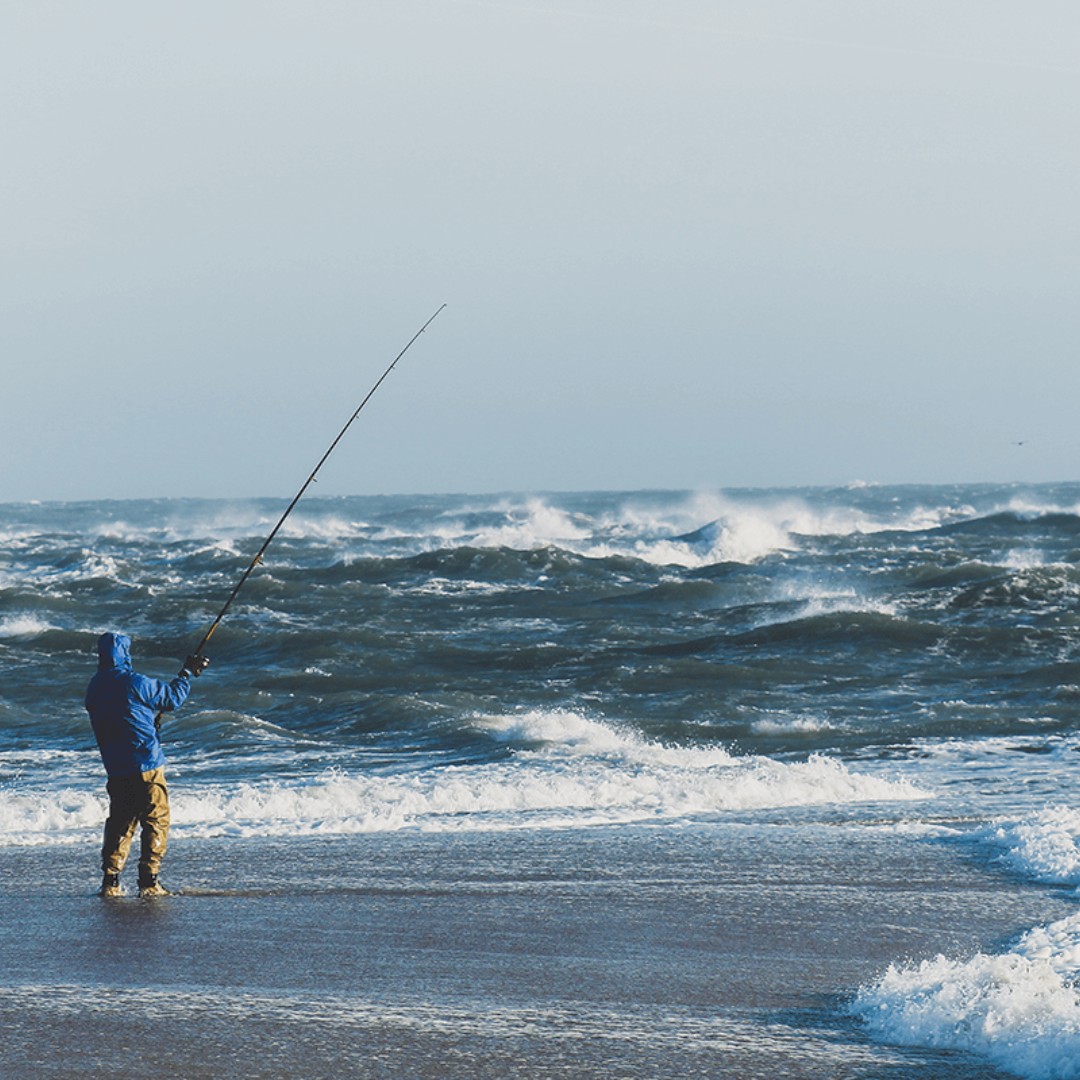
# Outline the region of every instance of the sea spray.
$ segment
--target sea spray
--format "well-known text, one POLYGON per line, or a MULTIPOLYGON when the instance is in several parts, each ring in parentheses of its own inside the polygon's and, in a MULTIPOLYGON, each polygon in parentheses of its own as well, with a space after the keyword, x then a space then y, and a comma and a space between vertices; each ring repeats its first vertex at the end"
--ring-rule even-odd
POLYGON ((891 966, 879 982, 861 989, 852 1008, 874 1034, 889 1041, 908 1045, 963 1050, 982 1056, 1029 1080, 1072 1080, 1080 1075, 1080 997, 1073 982, 1080 967, 1075 920, 1070 920, 1069 965, 1063 973, 1048 957, 1027 955, 1023 941, 1016 951, 994 957, 980 954, 966 960, 951 960, 942 956, 910 966, 891 966))

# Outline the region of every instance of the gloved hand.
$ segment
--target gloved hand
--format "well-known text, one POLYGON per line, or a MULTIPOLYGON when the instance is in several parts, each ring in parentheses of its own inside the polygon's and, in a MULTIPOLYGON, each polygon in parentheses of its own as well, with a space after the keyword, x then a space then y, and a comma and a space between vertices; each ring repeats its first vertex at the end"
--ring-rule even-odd
POLYGON ((199 677, 209 664, 209 659, 201 654, 194 654, 187 657, 183 666, 193 677, 199 677))

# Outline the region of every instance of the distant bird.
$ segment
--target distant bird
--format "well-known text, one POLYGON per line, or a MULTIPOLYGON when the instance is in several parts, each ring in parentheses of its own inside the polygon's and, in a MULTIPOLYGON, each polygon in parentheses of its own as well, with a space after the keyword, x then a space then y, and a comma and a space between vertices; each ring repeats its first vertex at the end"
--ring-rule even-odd
POLYGON ((1022 440, 1018 441, 1013 441, 1012 445, 1021 446, 1025 444, 1027 440, 1022 440))

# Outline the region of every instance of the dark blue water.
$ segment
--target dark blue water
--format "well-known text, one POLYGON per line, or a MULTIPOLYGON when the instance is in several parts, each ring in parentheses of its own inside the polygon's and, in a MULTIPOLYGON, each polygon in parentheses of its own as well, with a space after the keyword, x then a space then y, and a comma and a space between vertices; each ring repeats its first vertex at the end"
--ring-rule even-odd
MULTIPOLYGON (((966 836, 1033 882, 1080 886, 1080 812, 1076 808, 1080 655, 1076 634, 1080 571, 1080 484, 483 496, 308 498, 297 507, 206 648, 213 664, 183 709, 165 722, 176 835, 194 843, 220 837, 570 829, 664 823, 673 829, 742 821, 807 821, 807 844, 821 818, 946 835, 964 819, 966 836)), ((282 501, 148 501, 0 505, 0 845, 83 844, 98 831, 104 807, 100 768, 81 704, 102 630, 129 633, 138 670, 169 678, 201 637, 287 504, 282 501)), ((1068 925, 1033 949, 1059 984, 1080 972, 1080 927, 1068 925)), ((893 987, 866 990, 893 1017, 926 989, 907 971, 893 987)), ((1022 1034, 1042 1019, 1027 997, 1015 1023, 1022 1034)), ((931 1043, 951 1023, 943 1007, 929 1009, 931 1043)), ((967 968, 938 974, 945 983, 983 977, 967 968)), ((1079 1015, 1074 1001, 1055 1036, 1061 1043, 1079 1015)), ((986 962, 1035 962, 1022 950, 986 962)), ((973 1049, 993 1055, 998 1044, 989 1036, 973 1049)))

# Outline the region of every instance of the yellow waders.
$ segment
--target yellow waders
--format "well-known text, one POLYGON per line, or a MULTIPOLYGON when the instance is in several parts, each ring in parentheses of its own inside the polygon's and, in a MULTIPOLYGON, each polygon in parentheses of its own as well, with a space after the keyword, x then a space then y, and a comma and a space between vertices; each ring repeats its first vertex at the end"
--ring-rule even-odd
POLYGON ((170 818, 167 786, 163 769, 159 768, 139 774, 108 779, 107 788, 110 799, 110 810, 105 825, 101 865, 105 874, 119 874, 127 859, 136 827, 141 824, 141 855, 139 865, 139 880, 144 881, 157 874, 166 849, 170 818))

